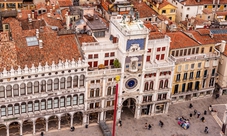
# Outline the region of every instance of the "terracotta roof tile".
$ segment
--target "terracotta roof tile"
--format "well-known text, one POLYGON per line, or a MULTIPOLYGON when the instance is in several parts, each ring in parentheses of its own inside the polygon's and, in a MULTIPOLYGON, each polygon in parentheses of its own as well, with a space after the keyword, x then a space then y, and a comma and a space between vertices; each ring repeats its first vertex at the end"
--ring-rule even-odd
POLYGON ((102 0, 101 5, 104 9, 105 11, 109 11, 108 10, 109 3, 107 1, 103 1, 102 0))
POLYGON ((82 34, 78 35, 78 38, 81 45, 83 44, 81 43, 88 43, 93 42, 97 42, 94 38, 94 37, 87 34, 82 34))
POLYGON ((216 43, 214 39, 209 35, 210 33, 209 29, 202 29, 200 30, 201 29, 194 31, 190 31, 187 33, 191 33, 196 40, 202 44, 215 44, 216 43))
POLYGON ((212 9, 205 8, 203 11, 204 14, 211 14, 213 12, 212 9))
MULTIPOLYGON (((56 31, 51 30, 49 27, 44 27, 41 32, 40 30, 39 36, 40 38, 43 42, 43 48, 41 49, 37 46, 30 46, 32 47, 27 46, 26 37, 31 36, 35 36, 35 29, 29 30, 23 30, 20 26, 20 22, 14 18, 8 18, 3 21, 5 23, 9 23, 12 33, 12 37, 15 43, 15 46, 11 45, 10 47, 6 46, 4 46, 8 48, 3 50, 5 52, 9 51, 7 55, 7 56, 2 54, 0 55, 0 59, 4 60, 6 59, 5 57, 9 56, 13 60, 9 61, 8 61, 7 65, 11 66, 12 65, 17 66, 19 65, 22 69, 26 64, 30 68, 34 63, 36 67, 40 62, 43 66, 47 62, 49 63, 47 64, 52 64, 52 61, 55 61, 56 64, 60 60, 64 61, 68 60, 72 60, 74 57, 76 61, 81 55, 79 51, 75 40, 74 41, 75 37, 74 35, 64 35, 58 36, 56 31), (17 56, 12 56, 15 55, 17 56)), ((2 70, 2 66, 6 65, 6 64, 2 64, 2 62, 0 62, 0 70, 2 70)))
POLYGON ((158 9, 162 9, 164 7, 168 5, 170 5, 174 7, 176 7, 170 3, 166 0, 164 0, 161 4, 160 2, 158 9))
POLYGON ((166 33, 171 39, 170 45, 170 49, 186 48, 188 47, 199 46, 199 43, 198 43, 183 33, 181 32, 168 32, 170 33, 166 33))
MULTIPOLYGON (((200 2, 197 2, 197 0, 185 0, 180 3, 183 4, 190 6, 195 5, 213 5, 213 0, 200 0, 200 2)), ((220 4, 227 4, 227 0, 220 0, 220 4)))
POLYGON ((217 16, 226 16, 227 15, 227 11, 218 11, 216 12, 217 16))
POLYGON ((135 6, 133 7, 136 8, 139 13, 140 18, 152 17, 154 15, 158 15, 158 13, 151 8, 144 2, 139 3, 138 1, 134 1, 131 3, 135 6))
POLYGON ((41 19, 45 20, 46 24, 52 26, 56 26, 61 29, 62 28, 63 28, 62 24, 64 23, 59 19, 62 19, 61 16, 62 15, 56 14, 54 16, 53 12, 49 18, 47 15, 47 13, 46 13, 44 14, 43 14, 37 17, 37 19, 39 19, 43 20, 41 19))
POLYGON ((20 13, 17 14, 17 18, 21 20, 29 19, 28 18, 28 14, 32 15, 30 14, 32 14, 31 10, 28 10, 22 9, 20 13), (21 14, 21 18, 20 16, 21 14))
POLYGON ((58 2, 61 8, 62 7, 66 7, 73 6, 73 4, 71 0, 58 0, 58 2))

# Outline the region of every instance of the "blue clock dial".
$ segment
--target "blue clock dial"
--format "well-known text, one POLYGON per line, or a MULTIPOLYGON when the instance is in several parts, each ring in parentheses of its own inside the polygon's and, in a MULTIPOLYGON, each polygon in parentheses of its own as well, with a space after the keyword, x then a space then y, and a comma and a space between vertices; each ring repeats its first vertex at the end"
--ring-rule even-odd
POLYGON ((125 84, 126 88, 129 89, 134 89, 132 88, 136 87, 137 83, 137 79, 133 78, 131 78, 127 80, 125 84))

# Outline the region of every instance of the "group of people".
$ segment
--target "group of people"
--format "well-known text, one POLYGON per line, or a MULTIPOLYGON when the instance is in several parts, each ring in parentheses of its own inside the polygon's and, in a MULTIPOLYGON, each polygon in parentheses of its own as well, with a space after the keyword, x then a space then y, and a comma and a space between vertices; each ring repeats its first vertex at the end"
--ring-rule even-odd
MULTIPOLYGON (((201 114, 202 113, 198 112, 195 108, 194 110, 194 116, 198 115, 197 116, 197 118, 199 118, 201 114)), ((208 109, 210 113, 213 112, 214 112, 214 111, 211 105, 208 107, 208 109)), ((203 116, 199 119, 203 122, 205 122, 205 117, 203 116)), ((208 128, 206 125, 205 128, 204 133, 208 133, 208 128)), ((207 111, 205 109, 204 111, 204 115, 207 115, 207 111)), ((194 107, 193 106, 190 102, 189 107, 190 108, 194 107)), ((192 117, 192 113, 190 113, 190 117, 192 117)))
POLYGON ((182 128, 187 129, 190 127, 189 119, 185 119, 183 116, 178 118, 178 123, 182 128))
MULTIPOLYGON (((150 130, 152 126, 150 125, 152 124, 145 123, 145 129, 146 129, 150 130)), ((159 126, 162 128, 164 124, 161 120, 159 122, 159 126)))

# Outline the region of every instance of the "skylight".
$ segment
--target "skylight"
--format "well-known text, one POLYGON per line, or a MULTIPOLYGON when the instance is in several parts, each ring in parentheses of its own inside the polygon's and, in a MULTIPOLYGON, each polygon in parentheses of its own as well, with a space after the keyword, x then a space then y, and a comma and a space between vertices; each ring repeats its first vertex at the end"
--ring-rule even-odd
POLYGON ((28 46, 34 46, 38 45, 38 40, 36 36, 31 36, 33 37, 26 37, 26 41, 28 46))

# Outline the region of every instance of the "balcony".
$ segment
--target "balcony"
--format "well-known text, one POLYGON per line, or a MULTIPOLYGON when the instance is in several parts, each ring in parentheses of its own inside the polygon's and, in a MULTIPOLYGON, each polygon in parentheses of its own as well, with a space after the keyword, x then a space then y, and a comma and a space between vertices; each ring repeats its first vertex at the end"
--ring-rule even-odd
POLYGON ((121 73, 121 68, 112 68, 114 69, 110 68, 108 69, 100 69, 102 70, 97 69, 93 69, 93 71, 88 71, 87 74, 89 76, 98 76, 113 75, 120 75, 121 73))
POLYGON ((170 58, 169 58, 165 60, 156 60, 152 62, 146 62, 145 70, 146 69, 147 70, 157 68, 162 68, 173 67, 174 65, 174 61, 170 58))

